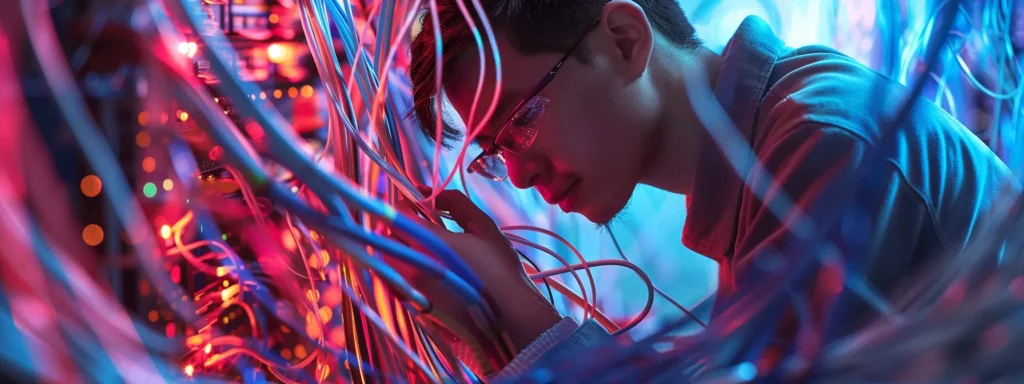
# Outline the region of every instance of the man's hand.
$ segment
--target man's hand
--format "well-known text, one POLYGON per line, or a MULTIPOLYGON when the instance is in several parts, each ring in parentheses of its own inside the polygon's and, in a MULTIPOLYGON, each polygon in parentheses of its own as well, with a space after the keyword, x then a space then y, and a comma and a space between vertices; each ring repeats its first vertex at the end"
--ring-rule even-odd
MULTIPOLYGON (((493 221, 464 195, 457 191, 448 190, 440 192, 435 201, 435 209, 448 212, 454 221, 463 229, 465 233, 454 233, 422 219, 422 223, 457 253, 483 282, 485 287, 484 296, 489 298, 495 307, 498 329, 506 333, 516 354, 559 321, 561 317, 545 299, 530 280, 521 266, 518 254, 493 221)), ((473 349, 481 345, 481 340, 473 340, 468 330, 476 327, 467 310, 467 305, 443 283, 421 273, 404 268, 399 270, 410 280, 411 284, 426 295, 432 304, 431 314, 450 336, 458 339, 457 353, 464 356, 473 349)), ((399 204, 399 210, 410 217, 418 218, 411 203, 406 201, 399 204)), ((479 366, 478 373, 490 374, 503 367, 497 366, 479 366)), ((401 240, 422 250, 413 240, 399 236, 401 240)), ((420 191, 429 195, 431 190, 425 189, 420 191)), ((475 358, 482 365, 487 364, 475 358)))

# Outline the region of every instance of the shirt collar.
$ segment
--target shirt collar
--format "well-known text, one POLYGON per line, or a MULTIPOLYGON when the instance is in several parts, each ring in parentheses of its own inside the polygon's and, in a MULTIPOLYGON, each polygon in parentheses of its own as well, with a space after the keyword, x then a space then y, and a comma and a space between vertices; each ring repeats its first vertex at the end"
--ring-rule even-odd
MULTIPOLYGON (((698 159, 693 189, 687 200, 687 215, 683 232, 683 244, 698 253, 717 260, 731 257, 735 240, 739 200, 743 189, 745 176, 739 177, 712 138, 706 137, 701 147, 698 159)), ((714 85, 714 95, 748 144, 752 141, 758 111, 762 98, 767 91, 770 75, 784 45, 772 32, 770 27, 761 19, 751 16, 744 20, 723 51, 723 62, 717 81, 714 85)))

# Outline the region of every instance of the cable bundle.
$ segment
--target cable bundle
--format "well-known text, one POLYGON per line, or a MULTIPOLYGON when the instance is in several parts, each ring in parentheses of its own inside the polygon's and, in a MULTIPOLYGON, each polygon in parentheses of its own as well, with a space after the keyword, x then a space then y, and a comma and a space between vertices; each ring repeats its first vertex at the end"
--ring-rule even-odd
MULTIPOLYGON (((0 234, 7 249, 1 253, 0 333, 9 347, 0 354, 15 376, 45 381, 474 382, 480 380, 426 319, 433 299, 420 292, 398 270, 409 267, 443 282, 470 308, 485 343, 475 352, 502 364, 513 358, 483 292, 483 283, 451 249, 413 219, 391 208, 400 199, 413 201, 438 225, 446 218, 430 202, 457 177, 461 176, 470 142, 494 110, 475 111, 453 171, 441 175, 440 161, 430 163, 430 149, 414 139, 416 128, 405 116, 410 90, 403 77, 408 35, 417 23, 439 23, 419 16, 434 0, 382 1, 295 0, 280 2, 298 17, 326 102, 326 137, 322 148, 311 148, 263 90, 243 78, 238 56, 212 7, 226 6, 222 1, 110 1, 92 6, 91 36, 115 20, 130 20, 139 57, 132 76, 149 91, 139 91, 147 142, 159 139, 163 145, 147 147, 167 165, 166 194, 154 205, 132 191, 131 173, 102 134, 107 123, 91 111, 46 2, 22 0, 3 19, 8 35, 26 37, 25 48, 0 40, 0 83, 24 84, 11 57, 40 66, 41 80, 67 128, 66 133, 103 186, 100 192, 130 249, 109 259, 68 240, 72 209, 55 172, 41 122, 9 87, 0 106, 13 128, 1 134, 0 234), (147 316, 169 321, 163 336, 124 304, 124 294, 104 275, 111 267, 136 266, 163 308, 147 316), (178 119, 195 122, 196 131, 173 130, 158 111, 165 105, 179 105, 178 119), (426 253, 391 238, 397 232, 417 240, 426 253), (214 167, 197 160, 193 146, 200 141, 214 167), (429 184, 435 192, 424 197, 415 184, 429 184), (225 183, 235 196, 210 192, 225 183), (226 175, 222 180, 209 179, 213 169, 226 175)), ((645 319, 657 292, 685 314, 680 322, 626 347, 599 345, 591 358, 542 367, 518 381, 594 381, 746 382, 756 377, 810 377, 827 382, 1005 380, 1022 376, 1010 357, 1020 338, 1021 244, 1005 241, 1021 230, 1020 215, 992 220, 992 236, 962 257, 949 257, 920 278, 921 286, 888 314, 848 339, 822 344, 816 361, 787 355, 777 372, 759 372, 753 361, 766 350, 772 327, 790 298, 777 282, 800 278, 822 264, 812 256, 737 297, 723 317, 698 336, 676 336, 683 323, 704 322, 673 300, 622 254, 623 260, 589 261, 553 232, 518 224, 501 228, 513 243, 552 255, 563 266, 544 270, 523 256, 524 266, 537 284, 544 284, 571 300, 587 318, 622 336, 645 319), (636 272, 648 289, 644 310, 623 325, 602 312, 591 267, 622 266, 636 272), (579 260, 578 264, 521 233, 533 230, 563 243, 579 260), (993 260, 993 244, 1005 244, 1007 258, 993 260), (979 352, 969 356, 955 350, 966 343, 979 352), (553 276, 570 273, 573 283, 564 283, 553 276)), ((945 75, 936 75, 937 62, 955 60, 972 86, 996 100, 994 117, 1009 110, 1010 128, 989 137, 1017 169, 1024 167, 1008 148, 1024 140, 1017 129, 1021 87, 1020 63, 1010 45, 1013 2, 1008 0, 982 2, 982 39, 997 48, 994 90, 971 72, 969 59, 952 48, 943 56, 945 37, 965 34, 954 29, 955 14, 966 13, 957 0, 936 5, 924 28, 928 33, 908 44, 900 66, 907 73, 923 45, 926 73, 935 74, 937 95, 955 110, 945 75)), ((476 44, 496 45, 479 1, 459 2, 476 44)), ((923 93, 926 83, 914 82, 915 95, 923 93)), ((501 73, 480 73, 497 80, 500 93, 501 73)), ((441 143, 435 143, 433 159, 439 159, 441 143)))

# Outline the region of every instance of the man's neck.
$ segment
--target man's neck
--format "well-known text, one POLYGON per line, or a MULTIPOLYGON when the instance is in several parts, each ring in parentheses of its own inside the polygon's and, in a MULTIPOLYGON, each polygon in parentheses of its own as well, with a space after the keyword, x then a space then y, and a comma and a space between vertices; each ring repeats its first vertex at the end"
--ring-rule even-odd
POLYGON ((712 89, 717 79, 723 58, 704 47, 694 51, 672 52, 658 57, 655 75, 659 77, 655 84, 664 84, 659 91, 662 99, 661 117, 652 137, 650 145, 651 160, 646 176, 641 179, 641 183, 674 193, 689 194, 692 189, 698 154, 706 131, 701 124, 688 100, 693 96, 704 97, 714 97, 705 91, 692 94, 696 89, 712 89), (709 83, 688 91, 686 77, 699 78, 709 83), (703 76, 691 76, 700 72, 703 76))

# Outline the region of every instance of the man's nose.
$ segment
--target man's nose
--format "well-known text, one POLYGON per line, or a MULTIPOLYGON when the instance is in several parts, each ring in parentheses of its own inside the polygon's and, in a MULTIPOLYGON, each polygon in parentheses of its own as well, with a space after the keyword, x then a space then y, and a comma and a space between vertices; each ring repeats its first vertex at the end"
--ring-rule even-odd
POLYGON ((539 161, 529 159, 522 156, 511 155, 506 158, 506 166, 508 170, 509 179, 516 188, 523 189, 527 189, 533 187, 536 183, 539 177, 544 173, 544 165, 539 161))

